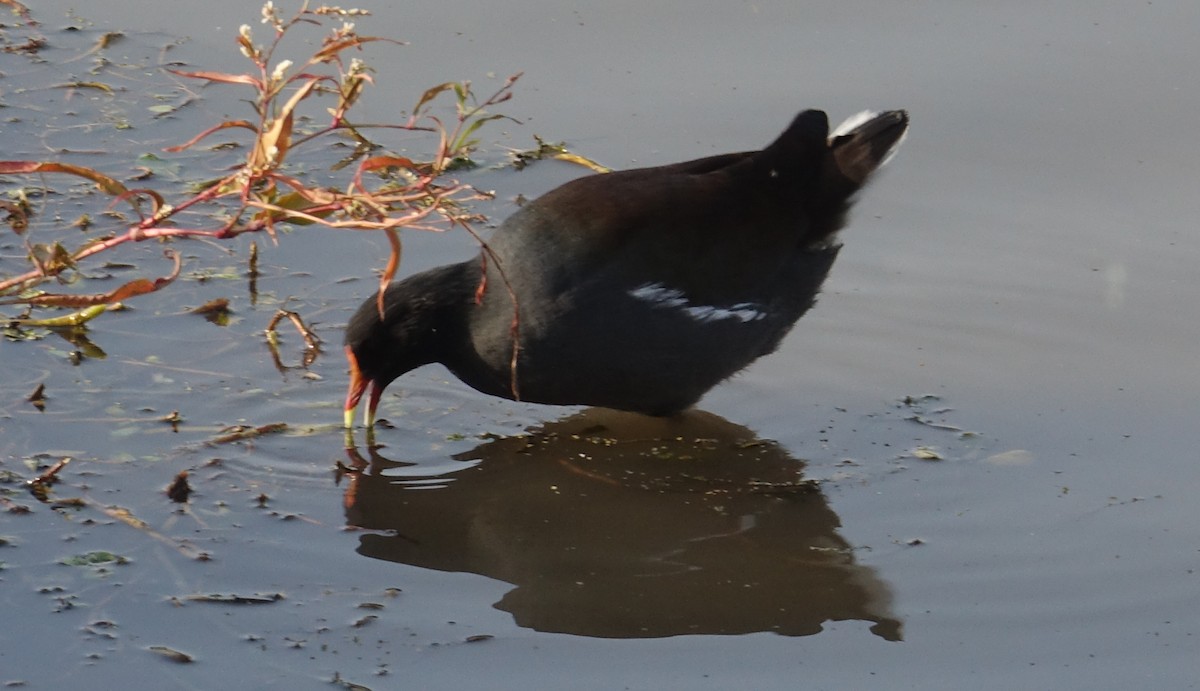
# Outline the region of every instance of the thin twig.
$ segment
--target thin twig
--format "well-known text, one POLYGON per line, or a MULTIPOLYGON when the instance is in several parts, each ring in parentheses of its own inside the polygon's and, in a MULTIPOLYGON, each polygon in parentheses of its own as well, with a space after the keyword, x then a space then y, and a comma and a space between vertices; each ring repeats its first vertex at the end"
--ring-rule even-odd
POLYGON ((510 390, 514 400, 521 401, 520 394, 518 368, 520 345, 520 311, 518 299, 502 263, 490 245, 486 242, 470 224, 462 223, 463 228, 481 245, 481 274, 480 285, 477 291, 477 300, 481 300, 487 285, 487 261, 490 259, 500 276, 505 289, 511 299, 513 306, 512 318, 510 322, 509 333, 512 343, 512 347, 510 359, 510 390))

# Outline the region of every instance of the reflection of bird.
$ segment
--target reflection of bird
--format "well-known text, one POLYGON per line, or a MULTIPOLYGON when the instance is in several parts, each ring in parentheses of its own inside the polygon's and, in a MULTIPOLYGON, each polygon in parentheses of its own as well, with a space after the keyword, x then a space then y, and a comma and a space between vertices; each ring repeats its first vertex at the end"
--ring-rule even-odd
POLYGON ((479 258, 426 271, 388 287, 382 320, 374 297, 366 301, 351 320, 345 336, 352 377, 345 405, 347 427, 363 393, 370 389, 365 414, 370 425, 382 390, 399 376, 421 365, 440 362, 471 387, 496 396, 552 404, 584 404, 659 415, 671 414, 689 407, 713 386, 774 349, 796 320, 810 307, 838 252, 831 237, 843 224, 850 199, 894 149, 907 130, 907 113, 895 111, 851 119, 830 134, 826 114, 803 111, 777 140, 762 151, 728 154, 672 165, 584 177, 557 188, 521 209, 505 222, 479 258))
POLYGON ((804 476, 805 463, 779 444, 708 412, 691 410, 664 419, 593 407, 511 437, 488 439, 448 463, 438 450, 398 464, 372 448, 369 469, 351 475, 345 498, 347 524, 361 528, 359 552, 368 557, 431 569, 479 574, 514 586, 494 607, 511 613, 518 626, 576 635, 629 638, 770 631, 785 636, 818 634, 828 621, 865 621, 881 639, 901 640, 902 624, 892 612, 890 587, 873 568, 856 562, 856 549, 840 533, 840 520, 814 480, 804 476))

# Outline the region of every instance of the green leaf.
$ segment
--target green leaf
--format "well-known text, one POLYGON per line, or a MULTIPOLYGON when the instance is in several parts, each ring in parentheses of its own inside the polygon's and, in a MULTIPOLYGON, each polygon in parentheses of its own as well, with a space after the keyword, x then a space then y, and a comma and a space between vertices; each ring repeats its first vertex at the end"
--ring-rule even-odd
POLYGON ((99 564, 107 564, 111 563, 120 564, 128 564, 130 559, 105 551, 93 551, 82 554, 64 558, 59 560, 59 563, 70 566, 91 566, 99 564))

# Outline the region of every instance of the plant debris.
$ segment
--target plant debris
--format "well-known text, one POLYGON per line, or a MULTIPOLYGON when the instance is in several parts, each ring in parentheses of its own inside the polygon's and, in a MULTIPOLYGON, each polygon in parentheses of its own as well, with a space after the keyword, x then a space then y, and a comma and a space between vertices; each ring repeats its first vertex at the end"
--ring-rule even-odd
POLYGON ((190 313, 202 316, 209 322, 222 326, 228 326, 232 312, 229 306, 229 302, 228 298, 216 298, 190 310, 190 313))
POLYGON ((919 446, 912 451, 911 455, 915 458, 922 460, 933 461, 937 461, 944 460, 944 457, 937 451, 931 447, 925 446, 919 446))
POLYGON ((170 500, 176 503, 187 503, 190 495, 192 491, 188 482, 188 471, 182 471, 176 475, 173 481, 166 490, 166 494, 170 500))
POLYGON ((34 405, 33 406, 44 413, 46 400, 45 391, 45 387, 44 383, 39 383, 33 392, 25 399, 34 405))
POLYGON ((58 482, 58 473, 70 463, 72 459, 69 457, 65 457, 34 479, 30 480, 26 483, 28 489, 38 500, 44 503, 49 500, 49 492, 52 485, 58 482))
POLYGON ((166 646, 156 645, 148 646, 148 650, 159 655, 164 657, 170 661, 182 664, 195 662, 193 656, 171 648, 166 646))
POLYGON ((112 564, 125 565, 130 563, 129 558, 105 551, 92 551, 86 553, 60 559, 59 563, 70 566, 94 566, 104 564, 112 564))
POLYGON ((254 427, 243 425, 237 425, 225 428, 222 435, 217 437, 208 443, 212 444, 222 444, 252 439, 269 434, 282 433, 290 427, 285 423, 280 422, 254 427))
POLYGON ((272 604, 286 599, 282 593, 276 593, 245 595, 228 593, 224 594, 193 594, 174 599, 189 602, 197 602, 221 604, 250 605, 272 604))

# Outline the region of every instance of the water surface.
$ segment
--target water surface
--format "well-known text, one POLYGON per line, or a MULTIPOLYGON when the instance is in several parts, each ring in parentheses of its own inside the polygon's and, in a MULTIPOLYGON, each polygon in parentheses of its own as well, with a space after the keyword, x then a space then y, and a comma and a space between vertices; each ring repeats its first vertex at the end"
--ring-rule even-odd
MULTIPOLYGON (((243 272, 247 239, 223 248, 186 244, 188 279, 88 328, 94 351, 56 336, 30 343, 0 342, 0 448, 6 500, 32 508, 0 521, 0 594, 9 622, 0 633, 0 680, 44 689, 80 683, 131 688, 324 688, 332 678, 373 687, 457 688, 482 682, 497 688, 1024 688, 1193 687, 1200 549, 1196 414, 1200 375, 1195 182, 1196 6, 1188 3, 991 3, 624 3, 573 7, 528 1, 502 9, 466 2, 381 8, 359 28, 411 42, 370 54, 381 86, 366 105, 371 120, 396 115, 432 83, 469 77, 482 89, 524 69, 510 122, 491 130, 486 162, 543 135, 615 167, 655 164, 763 146, 803 107, 823 107, 836 120, 865 108, 909 108, 913 129, 896 159, 862 197, 821 300, 775 354, 711 393, 684 434, 626 426, 601 412, 522 405, 478 396, 435 366, 410 374, 385 397, 375 475, 335 484, 334 464, 348 462, 337 427, 345 381, 339 329, 371 287, 387 245, 371 235, 298 232, 260 246, 263 273, 253 302, 243 272), (277 369, 259 333, 281 303, 316 323, 326 351, 310 368, 277 369), (63 456, 75 457, 55 494, 88 499, 85 509, 49 509, 17 484, 63 456), (213 445, 225 425, 282 423, 290 433, 213 445), (185 311, 215 296, 232 300, 234 323, 221 328, 185 311), (196 494, 182 513, 161 492, 178 471, 190 469, 196 494), (116 554, 128 562, 69 567, 70 556, 116 554), (41 382, 50 395, 45 413, 23 400, 41 382), (209 594, 259 597, 261 605, 196 600, 209 594), (702 472, 673 464, 718 449, 702 472), (196 662, 177 665, 150 647, 186 651, 196 662), (176 428, 156 420, 177 409, 185 422, 176 428)), ((3 54, 6 158, 56 157, 133 174, 128 159, 182 140, 223 115, 249 115, 236 96, 209 89, 172 118, 151 118, 133 93, 175 85, 154 67, 162 58, 222 70, 240 65, 232 40, 242 22, 266 36, 254 6, 226 1, 129 12, 123 2, 92 3, 73 20, 56 0, 36 8, 50 42, 43 63, 3 54), (94 38, 116 28, 128 36, 106 52, 111 62, 149 65, 126 75, 130 96, 81 93, 87 108, 55 91, 21 93, 11 84, 56 83, 88 74, 94 38)), ((492 215, 584 172, 563 163, 542 163, 524 172, 482 170, 470 178, 498 192, 492 215)), ((467 256, 467 237, 409 237, 406 272, 467 256)), ((9 233, 0 242, 0 269, 10 272, 23 246, 9 233)), ((285 365, 298 365, 302 346, 285 334, 285 365)), ((216 168, 220 162, 186 155, 181 164, 216 168)), ((151 263, 158 247, 132 253, 151 263)))

